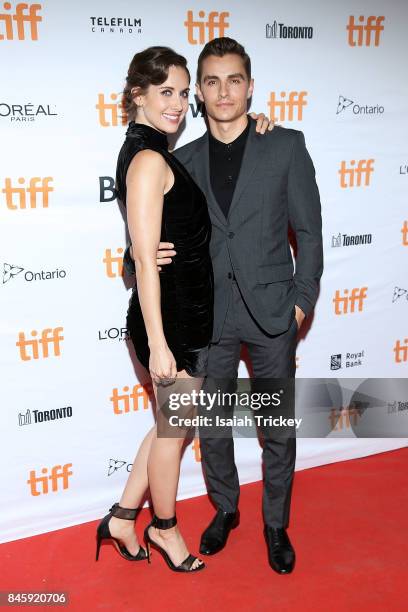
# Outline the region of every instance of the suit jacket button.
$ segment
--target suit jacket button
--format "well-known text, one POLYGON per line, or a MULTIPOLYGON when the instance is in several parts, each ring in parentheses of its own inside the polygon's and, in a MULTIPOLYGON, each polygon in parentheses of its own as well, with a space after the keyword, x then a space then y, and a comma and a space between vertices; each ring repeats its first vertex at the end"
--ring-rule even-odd
POLYGON ((228 274, 228 279, 231 279, 232 278, 232 274, 230 271, 228 274))
POLYGON ((228 236, 231 240, 234 236, 235 235, 234 232, 230 232, 229 231, 228 236))

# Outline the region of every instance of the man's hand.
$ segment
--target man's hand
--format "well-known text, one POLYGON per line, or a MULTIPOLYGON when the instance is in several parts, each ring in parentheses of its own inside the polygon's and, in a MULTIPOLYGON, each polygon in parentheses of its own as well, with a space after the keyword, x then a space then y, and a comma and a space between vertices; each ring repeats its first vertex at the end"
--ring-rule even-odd
POLYGON ((298 305, 295 305, 295 317, 297 322, 298 328, 298 332, 305 318, 305 314, 302 310, 298 305))
POLYGON ((172 263, 172 257, 177 254, 174 248, 174 243, 160 242, 159 247, 157 253, 157 264, 159 272, 162 270, 161 266, 166 265, 172 263))
POLYGON ((275 123, 273 120, 269 120, 263 113, 257 114, 253 112, 251 114, 250 112, 250 117, 256 120, 257 121, 256 130, 259 133, 264 134, 267 130, 270 131, 274 128, 275 123))

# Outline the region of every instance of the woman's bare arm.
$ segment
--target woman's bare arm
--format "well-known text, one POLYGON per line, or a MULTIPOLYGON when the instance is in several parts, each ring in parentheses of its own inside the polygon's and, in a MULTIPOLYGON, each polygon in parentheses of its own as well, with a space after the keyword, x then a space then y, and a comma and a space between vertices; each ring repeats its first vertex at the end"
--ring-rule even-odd
MULTIPOLYGON (((134 157, 127 172, 127 218, 130 235, 133 247, 133 255, 135 263, 137 288, 151 353, 168 351, 167 343, 164 335, 160 304, 160 283, 156 260, 157 251, 160 240, 163 203, 163 195, 169 181, 169 169, 164 159, 159 153, 149 150, 143 150, 134 157)), ((156 363, 153 373, 159 377, 169 375, 169 371, 161 372, 164 366, 163 359, 159 359, 160 363, 156 363)), ((168 363, 165 369, 169 369, 168 363)))

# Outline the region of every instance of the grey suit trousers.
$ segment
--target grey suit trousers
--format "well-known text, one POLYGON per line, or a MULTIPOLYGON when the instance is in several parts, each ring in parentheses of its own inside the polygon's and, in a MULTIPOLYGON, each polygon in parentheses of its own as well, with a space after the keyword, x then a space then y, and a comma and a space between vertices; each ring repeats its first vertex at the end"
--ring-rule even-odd
MULTIPOLYGON (((244 301, 236 281, 231 281, 228 310, 219 341, 210 345, 206 385, 208 391, 212 379, 222 379, 229 382, 228 392, 234 392, 242 344, 246 345, 251 363, 251 379, 294 378, 296 367, 295 356, 298 326, 295 317, 287 331, 277 335, 271 335, 263 331, 254 319, 244 301)), ((265 525, 286 528, 288 524, 296 453, 296 437, 272 439, 265 431, 262 456, 264 478, 263 501, 263 513, 265 525)), ((233 512, 237 509, 240 492, 238 474, 234 457, 234 444, 231 428, 226 427, 222 437, 209 437, 208 431, 200 430, 200 443, 203 468, 209 494, 216 507, 227 512, 233 512)))

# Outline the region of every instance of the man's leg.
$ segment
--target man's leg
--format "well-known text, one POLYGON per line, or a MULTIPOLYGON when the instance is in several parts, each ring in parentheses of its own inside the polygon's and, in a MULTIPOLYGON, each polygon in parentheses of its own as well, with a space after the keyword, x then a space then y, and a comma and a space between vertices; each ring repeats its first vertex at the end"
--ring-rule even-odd
MULTIPOLYGON (((231 513, 237 510, 239 495, 239 482, 234 453, 234 445, 231 427, 218 428, 212 427, 200 427, 200 444, 202 464, 209 495, 216 507, 225 512, 231 513)), ((240 353, 240 344, 236 329, 234 292, 232 291, 225 322, 220 340, 210 346, 208 361, 207 378, 204 384, 203 388, 206 393, 215 394, 235 391, 240 353)), ((213 409, 208 411, 205 410, 201 413, 214 419, 216 415, 224 416, 224 407, 216 404, 213 409)))
MULTIPOLYGON (((287 528, 288 525, 296 454, 296 438, 282 435, 271 439, 271 430, 267 427, 260 427, 264 435, 263 459, 264 469, 263 512, 265 525, 277 528, 287 528)), ((260 379, 260 390, 268 384, 266 379, 294 379, 296 366, 295 357, 297 330, 296 318, 285 333, 274 336, 269 336, 260 331, 247 340, 247 344, 253 369, 254 380, 260 379)), ((273 415, 273 406, 268 413, 273 415)), ((278 408, 276 412, 280 415, 282 411, 278 408)), ((285 390, 290 393, 289 384, 285 390)))
MULTIPOLYGON (((208 526, 202 534, 200 545, 200 553, 208 555, 216 554, 225 547, 230 531, 239 523, 238 503, 239 497, 239 480, 234 455, 234 445, 231 427, 200 427, 200 444, 203 470, 205 475, 209 495, 217 508, 217 512, 208 526)), ((211 394, 235 392, 240 352, 240 344, 235 316, 236 306, 236 293, 232 287, 229 305, 220 341, 210 346, 209 354, 208 375, 204 385, 204 391, 211 394)), ((204 414, 215 420, 215 416, 230 416, 234 408, 215 404, 211 411, 202 410, 204 414)))
MULTIPOLYGON (((295 551, 285 530, 288 524, 296 453, 296 439, 293 432, 285 431, 275 438, 273 431, 268 425, 260 427, 264 435, 263 457, 264 471, 263 509, 265 527, 264 531, 267 545, 270 566, 279 574, 286 574, 292 572, 295 562, 295 551), (289 432, 293 437, 288 437, 289 432)), ((243 299, 241 299, 239 311, 242 332, 241 339, 247 346, 251 361, 253 373, 252 386, 254 391, 278 391, 277 384, 283 385, 286 396, 290 398, 285 407, 291 417, 294 410, 294 380, 286 382, 285 379, 294 379, 296 366, 295 355, 297 335, 297 324, 295 318, 286 333, 276 335, 269 335, 260 328, 250 313, 243 299), (277 382, 272 379, 282 379, 277 382)), ((266 416, 272 416, 275 408, 271 407, 266 416)), ((277 413, 282 414, 282 408, 278 406, 277 413)))

